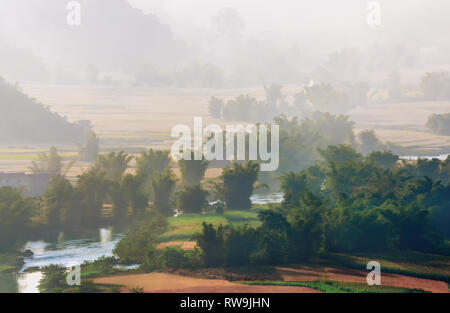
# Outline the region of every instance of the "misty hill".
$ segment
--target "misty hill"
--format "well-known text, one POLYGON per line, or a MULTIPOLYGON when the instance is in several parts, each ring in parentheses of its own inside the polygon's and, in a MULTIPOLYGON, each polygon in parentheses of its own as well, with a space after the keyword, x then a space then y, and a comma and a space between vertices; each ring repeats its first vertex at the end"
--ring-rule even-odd
POLYGON ((31 143, 35 144, 44 143, 66 143, 70 144, 76 142, 83 143, 85 132, 89 126, 89 122, 71 123, 57 113, 52 112, 41 104, 30 98, 15 87, 8 84, 4 79, 0 77, 0 144, 22 144, 31 143))
POLYGON ((182 56, 186 56, 186 50, 183 44, 174 38, 169 27, 160 23, 157 17, 134 8, 125 0, 79 0, 81 7, 81 24, 77 26, 68 26, 67 17, 70 12, 66 9, 67 1, 36 0, 16 0, 0 4, 0 35, 10 42, 14 42, 18 46, 28 49, 29 53, 38 57, 43 61, 49 71, 53 73, 64 72, 59 76, 76 77, 80 80, 90 79, 96 80, 95 73, 132 73, 143 66, 171 66, 180 60, 182 56))

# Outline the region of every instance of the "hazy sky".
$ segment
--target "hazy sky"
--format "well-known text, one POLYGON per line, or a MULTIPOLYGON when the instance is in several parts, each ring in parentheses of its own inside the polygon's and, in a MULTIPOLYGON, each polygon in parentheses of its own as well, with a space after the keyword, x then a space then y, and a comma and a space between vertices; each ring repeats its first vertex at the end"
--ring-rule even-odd
POLYGON ((255 0, 128 0, 131 4, 148 12, 156 13, 160 17, 162 21, 178 24, 182 24, 187 23, 201 27, 207 26, 210 22, 211 17, 215 15, 218 10, 225 7, 230 7, 238 10, 246 22, 246 30, 251 33, 285 31, 296 32, 295 27, 309 23, 317 27, 321 24, 328 24, 334 21, 345 22, 349 16, 358 19, 358 14, 361 21, 365 21, 365 1, 356 1, 359 10, 355 6, 355 1, 333 1, 316 0, 312 1, 290 0, 267 1, 255 0), (336 8, 340 13, 336 16, 336 8))
MULTIPOLYGON (((133 5, 147 12, 155 13, 161 21, 170 25, 176 35, 185 38, 191 35, 195 39, 198 30, 204 30, 211 26, 211 19, 221 8, 230 7, 235 9, 240 13, 246 24, 244 34, 260 39, 267 39, 284 40, 288 42, 299 40, 308 41, 312 35, 314 41, 321 41, 314 38, 319 34, 322 40, 329 41, 335 39, 338 44, 343 47, 360 43, 364 45, 371 42, 374 31, 366 24, 367 12, 366 6, 371 0, 278 0, 274 1, 264 0, 127 0, 133 5)), ((410 37, 427 39, 433 37, 433 31, 449 26, 448 17, 450 10, 450 0, 378 0, 382 9, 382 26, 377 30, 381 39, 396 42, 410 39, 410 37)))
POLYGON ((326 63, 331 53, 343 50, 357 50, 368 60, 379 58, 375 63, 389 64, 383 67, 421 65, 422 51, 431 51, 433 62, 449 62, 450 40, 448 36, 450 0, 378 0, 381 6, 381 26, 371 28, 367 23, 367 6, 372 0, 97 0, 83 0, 81 28, 71 28, 66 25, 66 13, 65 0, 0 0, 0 45, 0 68, 10 67, 12 72, 18 66, 11 62, 11 58, 18 60, 25 72, 30 68, 23 59, 35 64, 36 72, 41 71, 44 66, 54 71, 67 67, 76 70, 89 67, 93 64, 102 71, 134 71, 142 68, 144 64, 178 67, 195 62, 211 63, 229 71, 233 67, 252 67, 259 70, 265 68, 268 75, 283 62, 286 69, 296 67, 302 71, 309 71, 326 63), (212 22, 213 18, 224 8, 234 8, 238 13, 229 18, 226 14, 212 22), (131 8, 128 3, 146 13, 153 13, 145 16, 139 11, 131 8), (20 52, 28 57, 14 57, 20 52))
MULTIPOLYGON (((164 20, 179 23, 187 22, 199 25, 204 25, 209 23, 211 17, 220 9, 224 7, 231 7, 237 9, 246 21, 248 30, 252 31, 287 30, 295 32, 294 28, 300 25, 310 25, 315 28, 357 24, 366 20, 366 6, 369 0, 281 0, 273 1, 251 0, 128 0, 131 4, 148 12, 156 13, 164 20)), ((424 6, 435 6, 447 1, 437 0, 378 0, 386 14, 400 18, 402 14, 406 16, 424 6)))

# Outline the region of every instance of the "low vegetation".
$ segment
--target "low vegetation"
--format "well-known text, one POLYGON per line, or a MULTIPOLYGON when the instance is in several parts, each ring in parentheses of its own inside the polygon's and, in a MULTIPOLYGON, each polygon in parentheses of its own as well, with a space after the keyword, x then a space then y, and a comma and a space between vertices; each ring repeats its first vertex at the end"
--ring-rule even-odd
POLYGON ((273 281, 255 281, 251 282, 246 282, 243 284, 252 285, 275 286, 281 286, 304 287, 315 289, 321 291, 325 293, 426 293, 425 291, 418 289, 411 289, 395 287, 385 286, 378 286, 376 285, 372 286, 362 283, 350 282, 328 281, 297 282, 273 281))
POLYGON ((382 264, 382 271, 397 274, 407 275, 422 278, 445 281, 445 282, 450 283, 450 257, 448 256, 410 251, 392 251, 390 252, 366 253, 356 253, 351 255, 341 254, 327 254, 325 257, 337 263, 347 267, 364 270, 366 267, 368 262, 372 260, 376 260, 382 264))

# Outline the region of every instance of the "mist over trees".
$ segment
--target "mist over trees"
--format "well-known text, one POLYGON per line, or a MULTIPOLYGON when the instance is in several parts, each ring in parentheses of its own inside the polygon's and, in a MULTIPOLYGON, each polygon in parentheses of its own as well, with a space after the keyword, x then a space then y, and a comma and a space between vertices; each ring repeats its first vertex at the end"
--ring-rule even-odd
POLYGON ((0 3, 0 66, 5 69, 3 75, 12 80, 74 84, 85 83, 110 85, 120 81, 135 85, 214 88, 252 86, 272 81, 283 83, 308 83, 311 79, 319 84, 326 83, 374 81, 378 79, 369 72, 376 70, 385 71, 432 64, 426 50, 439 51, 439 62, 449 61, 445 56, 448 39, 444 30, 448 28, 448 22, 444 13, 449 4, 439 0, 439 6, 434 6, 423 0, 413 0, 423 8, 419 11, 412 4, 408 15, 423 21, 422 26, 412 25, 403 18, 405 8, 395 2, 382 5, 391 13, 386 15, 382 26, 377 29, 378 38, 384 38, 374 46, 374 31, 367 25, 363 25, 366 6, 353 0, 353 11, 330 1, 319 4, 313 2, 295 3, 295 10, 289 10, 281 5, 269 4, 273 9, 272 15, 256 5, 253 11, 260 12, 267 18, 274 18, 283 12, 283 23, 267 29, 268 24, 255 21, 253 16, 240 10, 247 5, 236 4, 236 8, 232 8, 225 2, 215 5, 216 10, 202 13, 193 11, 187 19, 208 21, 200 28, 162 9, 165 5, 152 2, 117 0, 80 0, 82 11, 82 23, 77 27, 69 27, 66 22, 67 10, 64 4, 48 0, 17 0, 0 3), (355 43, 345 49, 335 44, 340 40, 345 42, 350 35, 355 43), (328 21, 313 29, 309 28, 313 15, 316 20, 328 21), (344 18, 333 21, 330 11, 344 18))
POLYGON ((90 130, 88 130, 86 135, 85 144, 84 146, 80 144, 78 144, 78 152, 79 158, 81 161, 90 162, 94 161, 96 156, 98 155, 100 147, 99 140, 99 139, 94 131, 90 130))
POLYGON ((156 150, 150 149, 147 151, 141 151, 140 156, 136 158, 136 175, 142 177, 143 181, 143 189, 146 194, 150 197, 152 197, 151 184, 152 180, 158 175, 162 173, 168 169, 171 161, 169 154, 170 154, 170 151, 156 150))
MULTIPOLYGON (((140 10, 133 8, 126 0, 104 0, 80 1, 82 8, 82 23, 77 27, 69 27, 66 22, 67 11, 66 3, 44 0, 36 0, 31 3, 23 0, 19 0, 6 4, 1 11, 2 28, 11 30, 11 26, 14 22, 15 43, 34 48, 46 62, 52 61, 53 76, 58 79, 57 71, 68 73, 59 77, 60 82, 69 82, 64 77, 74 76, 78 82, 92 80, 92 69, 100 73, 105 72, 124 72, 130 75, 143 66, 159 65, 168 65, 174 62, 188 51, 183 44, 174 39, 169 27, 161 23, 155 15, 145 14, 140 10)), ((99 75, 99 79, 105 78, 99 75)))
POLYGON ((33 161, 29 169, 34 173, 43 173, 55 175, 60 174, 62 169, 62 158, 58 154, 56 147, 52 146, 48 153, 39 153, 37 157, 38 159, 37 161, 33 161))
POLYGON ((450 76, 449 72, 442 71, 440 72, 432 72, 426 73, 426 75, 422 77, 420 86, 421 86, 422 91, 425 98, 431 100, 450 100, 450 76))
POLYGON ((430 131, 436 134, 447 136, 450 136, 450 113, 448 114, 434 114, 428 118, 426 125, 430 131))

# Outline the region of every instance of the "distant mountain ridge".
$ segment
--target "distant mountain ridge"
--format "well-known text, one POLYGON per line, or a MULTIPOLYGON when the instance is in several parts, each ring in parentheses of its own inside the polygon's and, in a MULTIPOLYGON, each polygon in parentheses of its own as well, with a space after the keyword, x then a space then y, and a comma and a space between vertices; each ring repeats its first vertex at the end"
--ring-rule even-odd
POLYGON ((53 144, 62 143, 71 144, 76 142, 83 143, 86 131, 90 128, 89 122, 83 121, 72 123, 66 120, 66 118, 52 111, 20 91, 18 88, 7 83, 4 79, 0 77, 0 144, 53 144))

